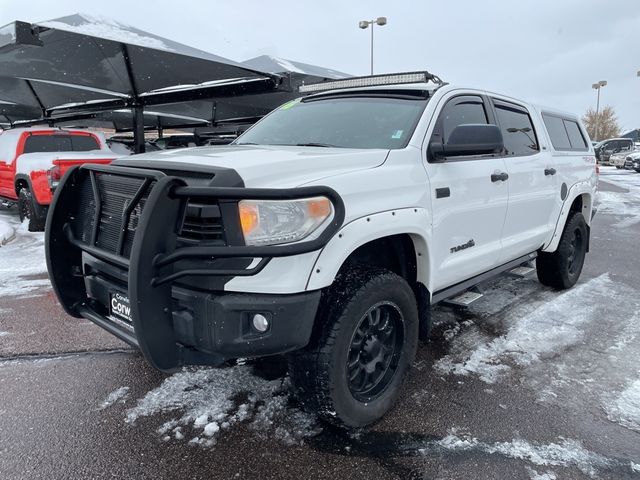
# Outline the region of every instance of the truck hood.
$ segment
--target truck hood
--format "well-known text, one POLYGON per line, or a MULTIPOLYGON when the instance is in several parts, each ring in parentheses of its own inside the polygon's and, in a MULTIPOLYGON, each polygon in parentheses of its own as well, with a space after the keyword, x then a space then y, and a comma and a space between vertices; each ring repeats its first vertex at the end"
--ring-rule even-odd
POLYGON ((375 149, 356 149, 309 147, 277 146, 230 145, 217 147, 202 147, 155 152, 118 159, 112 164, 123 166, 174 170, 183 167, 195 170, 199 167, 204 171, 209 167, 221 167, 235 170, 243 180, 246 187, 282 188, 294 187, 324 178, 364 169, 374 168, 383 164, 387 157, 389 150, 375 149))

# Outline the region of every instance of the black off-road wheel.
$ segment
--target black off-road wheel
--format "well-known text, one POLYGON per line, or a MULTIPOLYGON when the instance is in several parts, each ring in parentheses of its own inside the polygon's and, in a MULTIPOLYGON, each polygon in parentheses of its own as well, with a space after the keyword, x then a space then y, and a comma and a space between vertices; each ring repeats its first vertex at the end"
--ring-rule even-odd
POLYGON ((28 188, 24 187, 19 191, 18 200, 18 210, 20 221, 28 220, 28 230, 32 232, 44 231, 46 216, 41 213, 42 208, 38 205, 37 205, 32 193, 28 188))
POLYGON ((540 282, 544 285, 560 290, 571 288, 579 279, 587 252, 588 236, 588 229, 582 213, 574 213, 567 222, 556 252, 540 252, 536 260, 537 275, 540 282))
POLYGON ((339 426, 363 427, 379 420, 394 404, 399 394, 403 380, 415 356, 418 340, 418 312, 415 296, 409 284, 401 277, 387 270, 358 267, 349 267, 342 272, 331 287, 323 293, 312 340, 308 347, 289 356, 289 371, 296 397, 305 409, 318 414, 321 419, 339 426))

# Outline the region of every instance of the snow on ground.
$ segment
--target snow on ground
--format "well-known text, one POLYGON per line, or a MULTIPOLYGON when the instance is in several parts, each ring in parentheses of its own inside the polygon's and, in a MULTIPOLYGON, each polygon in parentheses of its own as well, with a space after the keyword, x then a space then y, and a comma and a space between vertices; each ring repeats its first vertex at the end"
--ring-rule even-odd
POLYGON ((47 273, 44 249, 44 232, 28 232, 26 223, 20 224, 15 210, 0 209, 0 222, 8 224, 16 230, 15 239, 0 247, 0 297, 7 296, 17 296, 22 297, 32 295, 38 290, 44 287, 51 287, 48 278, 43 278, 47 273))
POLYGON ((582 340, 584 334, 583 325, 598 319, 597 301, 611 296, 614 285, 607 273, 560 294, 548 293, 543 300, 525 303, 512 309, 502 321, 508 331, 495 339, 476 330, 471 330, 452 344, 451 352, 436 363, 435 368, 442 373, 464 375, 474 374, 487 383, 494 383, 512 369, 512 365, 526 366, 558 353, 582 340))
POLYGON ((614 167, 601 167, 601 174, 600 179, 605 182, 611 183, 621 188, 627 189, 627 192, 618 192, 604 191, 600 190, 597 195, 596 204, 599 214, 603 213, 625 217, 614 226, 618 228, 625 228, 640 223, 640 174, 633 171, 619 170, 614 167))
POLYGON ((129 394, 129 387, 124 386, 117 389, 110 393, 107 397, 101 404, 98 409, 102 410, 111 406, 117 403, 125 403, 127 398, 129 394))
MULTIPOLYGON (((620 465, 618 461, 612 460, 584 448, 581 443, 575 440, 561 438, 559 443, 541 444, 534 444, 522 439, 516 439, 506 442, 487 443, 470 436, 459 436, 453 429, 450 434, 436 443, 433 447, 451 451, 477 451, 492 455, 499 455, 509 458, 525 461, 538 466, 575 467, 590 476, 597 476, 599 469, 620 465)), ((552 472, 548 472, 542 476, 538 476, 539 480, 546 478, 552 479, 556 478, 552 472)), ((630 463, 626 465, 631 472, 634 465, 630 463)), ((427 453, 430 449, 423 449, 422 453, 427 453)))
POLYGON ((137 405, 126 412, 126 422, 133 424, 148 417, 170 414, 174 417, 158 426, 157 431, 164 441, 184 439, 190 443, 208 447, 215 445, 218 439, 223 433, 240 424, 246 425, 260 436, 275 438, 289 445, 301 443, 304 438, 316 435, 319 431, 315 417, 289 406, 289 389, 287 379, 265 380, 253 374, 249 365, 217 369, 211 368, 187 369, 168 378, 158 387, 137 401, 137 405))
POLYGON ((543 473, 540 473, 534 469, 527 467, 527 471, 529 475, 531 480, 557 480, 557 477, 554 472, 550 471, 547 471, 543 473))
POLYGON ((15 234, 15 230, 13 226, 6 221, 0 218, 0 247, 4 245, 10 241, 14 239, 15 234))
POLYGON ((609 419, 626 427, 636 431, 640 432, 640 379, 629 384, 614 400, 604 402, 604 407, 607 412, 609 419))

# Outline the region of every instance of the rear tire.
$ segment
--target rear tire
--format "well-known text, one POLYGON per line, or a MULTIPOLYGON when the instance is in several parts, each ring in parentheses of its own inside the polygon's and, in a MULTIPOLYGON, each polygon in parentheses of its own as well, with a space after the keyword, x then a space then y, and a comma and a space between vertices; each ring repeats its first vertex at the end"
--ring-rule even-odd
POLYGON ((28 231, 33 232, 44 231, 46 216, 42 215, 41 212, 42 208, 37 204, 31 192, 28 188, 24 187, 20 189, 18 197, 18 210, 20 221, 23 222, 26 218, 28 221, 28 231))
POLYGON ((418 340, 418 312, 414 292, 403 278, 387 270, 348 266, 336 279, 333 285, 324 292, 316 320, 314 335, 309 346, 289 356, 289 371, 296 396, 304 408, 317 414, 321 419, 339 426, 363 427, 379 420, 393 405, 398 397, 403 380, 415 357, 418 340))
POLYGON ((540 252, 536 260, 537 275, 540 282, 544 285, 560 290, 571 288, 579 279, 585 261, 588 238, 588 229, 582 213, 574 213, 567 221, 558 247, 555 252, 540 252))

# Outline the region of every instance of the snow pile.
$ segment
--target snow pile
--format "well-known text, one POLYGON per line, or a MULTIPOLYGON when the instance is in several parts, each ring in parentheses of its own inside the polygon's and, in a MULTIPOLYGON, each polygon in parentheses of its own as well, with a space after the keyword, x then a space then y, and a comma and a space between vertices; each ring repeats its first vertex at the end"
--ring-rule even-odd
POLYGON ((102 402, 98 409, 102 410, 111 406, 117 403, 125 403, 129 393, 129 387, 124 386, 117 389, 109 394, 106 399, 102 402))
POLYGON ((77 16, 82 20, 82 23, 75 25, 54 20, 38 23, 38 25, 50 28, 91 36, 108 39, 108 40, 168 51, 175 51, 165 44, 160 38, 143 35, 145 33, 130 26, 119 22, 111 18, 85 14, 81 14, 77 16))
POLYGON ((531 480, 557 480, 557 476, 552 471, 548 471, 544 473, 539 473, 534 469, 527 467, 527 472, 529 473, 530 477, 531 480))
MULTIPOLYGON (((453 431, 448 436, 437 442, 437 446, 444 449, 454 451, 478 451, 483 453, 501 455, 508 458, 526 461, 538 466, 576 467, 584 473, 591 476, 597 475, 598 469, 611 466, 612 462, 605 457, 587 450, 577 440, 561 439, 561 443, 552 443, 544 445, 535 445, 521 439, 516 439, 509 442, 498 442, 493 444, 481 442, 472 437, 460 437, 453 431)), ((549 476, 546 478, 556 478, 549 476)))
POLYGON ((14 211, 0 210, 0 223, 6 223, 15 229, 15 239, 0 248, 0 297, 9 296, 24 296, 33 295, 36 290, 50 286, 49 278, 42 278, 47 272, 44 249, 44 232, 28 232, 27 223, 21 225, 14 211))
POLYGON ((300 444, 304 438, 316 435, 319 431, 314 417, 289 406, 289 390, 287 382, 280 379, 269 381, 253 375, 249 366, 240 366, 232 368, 212 369, 187 369, 168 378, 157 388, 151 391, 138 401, 136 406, 127 411, 126 421, 132 424, 142 418, 172 412, 176 415, 157 429, 163 440, 169 441, 172 437, 181 441, 187 434, 186 429, 195 430, 195 435, 191 436, 189 443, 210 447, 215 445, 221 433, 240 423, 247 424, 249 428, 268 438, 276 438, 287 444, 300 444))
POLYGON ((640 432, 640 379, 628 385, 626 389, 621 392, 617 399, 610 403, 606 403, 605 406, 609 419, 630 429, 640 432))
POLYGON ((1 219, 0 220, 0 246, 4 245, 13 239, 15 235, 15 231, 13 227, 7 222, 1 219))
POLYGON ((582 326, 596 319, 599 313, 595 307, 599 298, 607 298, 613 290, 614 284, 606 273, 549 300, 525 304, 513 310, 504 321, 509 329, 506 334, 494 339, 488 339, 476 332, 470 332, 465 339, 459 342, 463 348, 452 348, 453 353, 442 358, 435 364, 435 368, 442 373, 462 375, 477 374, 481 380, 492 384, 512 368, 510 364, 525 366, 541 360, 580 341, 583 336, 582 326))

